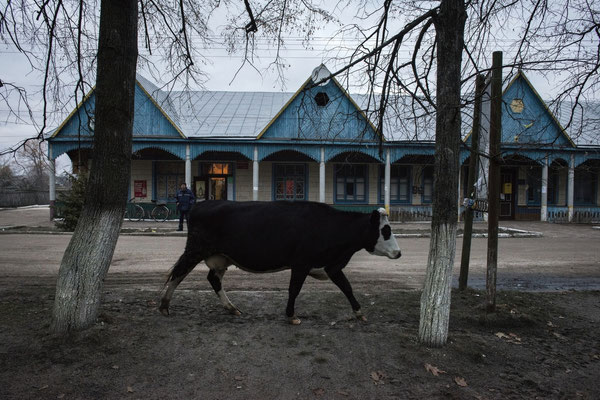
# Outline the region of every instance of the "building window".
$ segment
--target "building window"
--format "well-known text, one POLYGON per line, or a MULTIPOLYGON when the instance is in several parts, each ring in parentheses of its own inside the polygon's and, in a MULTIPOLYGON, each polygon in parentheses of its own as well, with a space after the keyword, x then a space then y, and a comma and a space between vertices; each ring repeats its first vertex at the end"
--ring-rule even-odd
POLYGON ((274 164, 274 200, 288 200, 292 201, 297 200, 306 200, 306 169, 305 164, 274 164))
POLYGON ((575 169, 574 190, 574 203, 577 205, 595 205, 597 200, 596 198, 598 175, 596 172, 586 169, 575 169))
POLYGON ((524 109, 524 103, 522 99, 518 98, 514 98, 511 102, 510 104, 511 110, 515 113, 522 113, 524 109))
POLYGON ((329 98, 326 92, 319 92, 315 95, 314 99, 317 105, 321 107, 326 106, 329 102, 329 98))
POLYGON ((433 199, 433 177, 434 175, 433 170, 433 166, 425 166, 422 171, 422 201, 424 203, 432 203, 433 199))
MULTIPOLYGON (((390 174, 390 203, 410 203, 410 166, 402 165, 391 165, 390 174)), ((380 201, 382 204, 385 200, 385 164, 380 167, 380 201)))
POLYGON ((182 183, 185 183, 185 167, 184 163, 172 162, 156 162, 156 198, 160 200, 175 201, 176 193, 182 183))
POLYGON ((229 163, 203 163, 201 166, 202 170, 200 175, 232 175, 232 169, 229 163))
POLYGON ((339 164, 335 166, 335 180, 336 184, 335 189, 335 202, 344 202, 365 203, 367 200, 367 176, 368 166, 366 165, 339 164))
POLYGON ((527 186, 527 205, 541 205, 541 167, 529 167, 526 172, 527 186))

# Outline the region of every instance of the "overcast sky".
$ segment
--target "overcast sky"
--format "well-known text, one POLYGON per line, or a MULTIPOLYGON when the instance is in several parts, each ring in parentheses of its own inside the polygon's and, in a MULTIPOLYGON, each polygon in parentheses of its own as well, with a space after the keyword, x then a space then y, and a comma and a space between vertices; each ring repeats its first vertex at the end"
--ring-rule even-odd
MULTIPOLYGON (((208 64, 201 66, 208 78, 203 87, 208 90, 260 91, 295 91, 310 75, 313 69, 330 58, 334 47, 340 44, 340 40, 330 41, 338 26, 328 25, 314 34, 314 38, 310 43, 311 49, 306 49, 300 37, 287 35, 285 48, 281 50, 281 55, 285 61, 285 85, 282 85, 275 70, 269 67, 275 55, 274 49, 265 42, 261 42, 260 31, 256 34, 259 49, 253 62, 258 70, 247 64, 238 72, 243 60, 242 54, 234 55, 228 54, 225 46, 218 37, 214 36, 215 42, 203 50, 208 64)), ((32 71, 25 57, 21 55, 10 45, 0 42, 0 79, 5 82, 13 82, 23 86, 27 90, 30 97, 30 104, 36 112, 34 116, 39 124, 41 116, 40 91, 42 87, 43 77, 39 73, 32 71)), ((37 133, 36 127, 27 122, 27 115, 20 114, 25 121, 17 121, 9 115, 9 110, 5 103, 0 103, 0 152, 37 133)), ((551 96, 556 88, 540 76, 533 74, 527 74, 540 94, 545 98, 551 96)), ((49 123, 50 130, 56 127, 73 107, 72 102, 67 110, 49 123)), ((348 21, 356 22, 352 10, 339 10, 335 11, 348 21)), ((216 32, 224 16, 217 13, 212 18, 216 32)), ((155 83, 160 84, 149 73, 138 68, 139 72, 155 83)), ((140 54, 156 61, 156 56, 150 57, 140 44, 140 54)), ((348 47, 356 46, 357 40, 350 40, 342 43, 348 47)), ((401 26, 400 22, 397 26, 390 26, 390 31, 394 32, 401 26)), ((500 41, 497 47, 500 51, 506 42, 500 41)), ((409 58, 411 53, 407 49, 402 57, 409 58)), ((19 105, 12 98, 13 110, 19 105)), ((326 63, 332 71, 336 66, 326 63)), ((368 24, 364 20, 359 23, 368 24)))

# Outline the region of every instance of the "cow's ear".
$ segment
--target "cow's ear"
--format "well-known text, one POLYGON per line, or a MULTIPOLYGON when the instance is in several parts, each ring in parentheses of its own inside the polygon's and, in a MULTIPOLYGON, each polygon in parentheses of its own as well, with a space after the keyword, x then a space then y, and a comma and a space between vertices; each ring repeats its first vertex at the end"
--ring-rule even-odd
POLYGON ((380 221, 380 215, 378 211, 377 210, 373 210, 371 214, 370 221, 371 225, 379 227, 380 221))

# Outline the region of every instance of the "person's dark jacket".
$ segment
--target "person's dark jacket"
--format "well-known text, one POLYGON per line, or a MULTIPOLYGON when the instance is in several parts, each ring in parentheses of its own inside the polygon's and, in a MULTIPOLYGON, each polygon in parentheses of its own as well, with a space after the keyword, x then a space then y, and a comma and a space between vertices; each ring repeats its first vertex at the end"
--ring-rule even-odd
POLYGON ((194 203, 195 201, 195 197, 192 191, 188 188, 182 190, 178 190, 176 195, 177 205, 177 209, 180 211, 189 211, 194 203))

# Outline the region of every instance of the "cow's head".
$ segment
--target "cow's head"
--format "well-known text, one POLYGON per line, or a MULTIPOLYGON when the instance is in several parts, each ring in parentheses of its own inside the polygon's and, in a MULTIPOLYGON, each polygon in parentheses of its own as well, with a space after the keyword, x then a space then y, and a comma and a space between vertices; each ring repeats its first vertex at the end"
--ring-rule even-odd
POLYGON ((391 230, 390 224, 388 220, 388 214, 384 208, 380 208, 379 210, 373 211, 370 218, 371 227, 377 227, 378 231, 378 236, 375 245, 371 248, 367 248, 367 251, 371 254, 382 256, 386 256, 392 259, 398 259, 401 255, 401 251, 397 242, 391 230))

